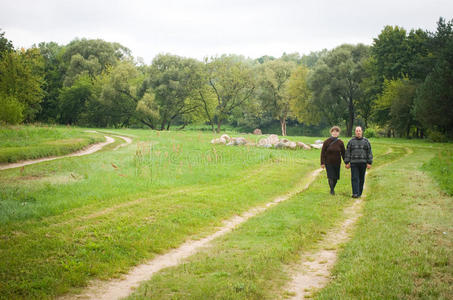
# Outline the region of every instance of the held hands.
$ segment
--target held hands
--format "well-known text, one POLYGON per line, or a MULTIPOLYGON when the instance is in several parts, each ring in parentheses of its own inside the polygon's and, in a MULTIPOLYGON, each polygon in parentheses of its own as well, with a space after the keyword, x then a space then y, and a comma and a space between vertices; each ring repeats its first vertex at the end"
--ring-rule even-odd
POLYGON ((370 169, 371 168, 371 164, 367 164, 367 169, 370 169))
POLYGON ((323 163, 321 166, 322 169, 325 169, 325 165, 323 163))
POLYGON ((349 163, 345 165, 346 169, 349 169, 350 167, 350 163, 349 163))

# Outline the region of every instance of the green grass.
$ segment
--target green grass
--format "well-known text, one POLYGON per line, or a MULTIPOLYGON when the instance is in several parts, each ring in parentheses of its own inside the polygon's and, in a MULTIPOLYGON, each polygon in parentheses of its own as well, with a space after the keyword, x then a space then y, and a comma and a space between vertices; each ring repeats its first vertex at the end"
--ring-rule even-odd
POLYGON ((15 169, 0 171, 0 297, 13 298, 42 298, 59 295, 74 289, 84 287, 91 278, 109 278, 125 272, 135 265, 177 246, 189 237, 194 238, 212 233, 221 221, 257 205, 267 202, 290 189, 308 172, 318 167, 317 159, 319 151, 289 151, 242 147, 212 146, 209 142, 214 135, 206 133, 157 132, 146 130, 122 130, 113 132, 127 134, 134 138, 134 144, 114 151, 108 149, 88 156, 69 158, 27 166, 23 170, 15 169))
MULTIPOLYGON (((88 156, 67 158, 14 169, 0 171, 0 298, 50 298, 70 292, 76 292, 87 285, 90 280, 117 277, 139 264, 180 245, 188 239, 200 238, 214 232, 222 221, 251 208, 268 202, 299 185, 306 174, 319 167, 319 150, 297 151, 243 147, 213 146, 208 142, 219 135, 198 131, 158 132, 149 130, 113 129, 107 133, 128 135, 134 139, 133 144, 113 151, 120 141, 88 156)), ((208 298, 215 296, 234 299, 273 298, 280 293, 288 277, 282 266, 297 260, 300 251, 316 246, 316 241, 330 228, 342 221, 342 208, 351 203, 350 194, 349 171, 343 169, 337 197, 329 197, 326 179, 321 177, 307 190, 253 218, 231 233, 216 241, 213 247, 194 256, 183 265, 160 272, 134 296, 139 298, 157 288, 160 298, 193 298, 208 298)), ((433 156, 442 146, 438 144, 394 142, 388 139, 374 139, 372 143, 375 156, 374 167, 388 163, 384 168, 393 167, 393 163, 405 153, 405 147, 416 148, 417 160, 420 164, 433 156)), ((367 179, 378 196, 392 190, 376 185, 388 175, 377 172, 367 179)), ((406 177, 398 175, 387 179, 390 185, 400 186, 406 177)), ((291 140, 313 143, 318 137, 290 137, 291 140)), ((63 140, 69 139, 65 128, 60 128, 63 140)), ((35 142, 41 143, 46 137, 37 135, 35 142)), ((252 135, 243 135, 250 140, 260 138, 252 135)), ((15 138, 12 134, 8 139, 12 144, 15 138)))
POLYGON ((369 189, 363 216, 360 221, 353 239, 346 245, 333 272, 333 281, 316 295, 316 299, 451 299, 453 292, 453 270, 452 266, 453 252, 453 221, 452 198, 440 192, 435 183, 421 170, 422 164, 433 156, 433 152, 425 149, 415 149, 414 153, 369 175, 369 189))
POLYGON ((435 180, 444 191, 451 196, 453 196, 453 150, 447 149, 440 152, 428 162, 423 165, 423 169, 428 172, 433 176, 435 180))
POLYGON ((33 159, 44 157, 64 155, 81 149, 91 144, 105 140, 102 135, 94 133, 84 132, 84 129, 63 127, 31 126, 0 126, 0 163, 10 163, 22 160, 33 159))
MULTIPOLYGON (((331 228, 341 220, 343 208, 354 200, 350 198, 349 172, 343 169, 342 179, 337 187, 337 196, 333 197, 329 195, 325 172, 305 191, 251 219, 231 233, 216 241, 213 247, 199 253, 188 259, 181 265, 161 271, 148 282, 140 287, 129 299, 274 299, 288 278, 285 268, 286 264, 296 261, 300 251, 306 250, 316 246, 316 242, 331 228)), ((376 166, 391 162, 400 157, 405 153, 404 149, 396 147, 392 153, 384 154, 387 149, 377 146, 376 153, 377 159, 376 166)))

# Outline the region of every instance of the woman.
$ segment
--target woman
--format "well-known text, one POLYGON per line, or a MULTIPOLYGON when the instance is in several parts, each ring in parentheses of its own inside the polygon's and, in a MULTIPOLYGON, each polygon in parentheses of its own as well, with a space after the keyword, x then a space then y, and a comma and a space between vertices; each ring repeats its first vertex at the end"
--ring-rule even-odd
POLYGON ((337 181, 340 177, 341 158, 345 159, 345 149, 343 141, 337 137, 340 135, 340 128, 334 125, 330 130, 331 137, 325 140, 321 152, 321 166, 323 169, 326 168, 330 189, 330 194, 335 195, 334 191, 337 181))

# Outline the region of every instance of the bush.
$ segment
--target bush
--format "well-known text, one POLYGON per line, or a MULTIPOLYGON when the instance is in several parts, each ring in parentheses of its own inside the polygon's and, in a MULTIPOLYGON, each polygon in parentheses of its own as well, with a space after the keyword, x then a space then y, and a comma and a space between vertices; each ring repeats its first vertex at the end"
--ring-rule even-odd
POLYGON ((444 134, 440 132, 436 131, 430 131, 428 134, 428 138, 433 142, 447 142, 448 140, 447 136, 444 134))
POLYGON ((372 138, 377 136, 376 130, 372 128, 367 128, 364 133, 364 137, 368 138, 372 138))

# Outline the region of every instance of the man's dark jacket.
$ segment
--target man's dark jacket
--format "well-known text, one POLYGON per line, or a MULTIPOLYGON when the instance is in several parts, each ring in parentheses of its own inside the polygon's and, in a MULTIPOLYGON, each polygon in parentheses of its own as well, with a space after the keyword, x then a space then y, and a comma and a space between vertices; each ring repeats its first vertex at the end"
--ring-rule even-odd
POLYGON ((360 138, 354 137, 348 142, 344 160, 345 164, 352 163, 352 164, 359 163, 363 163, 372 164, 373 156, 371 146, 368 140, 364 137, 360 138))

